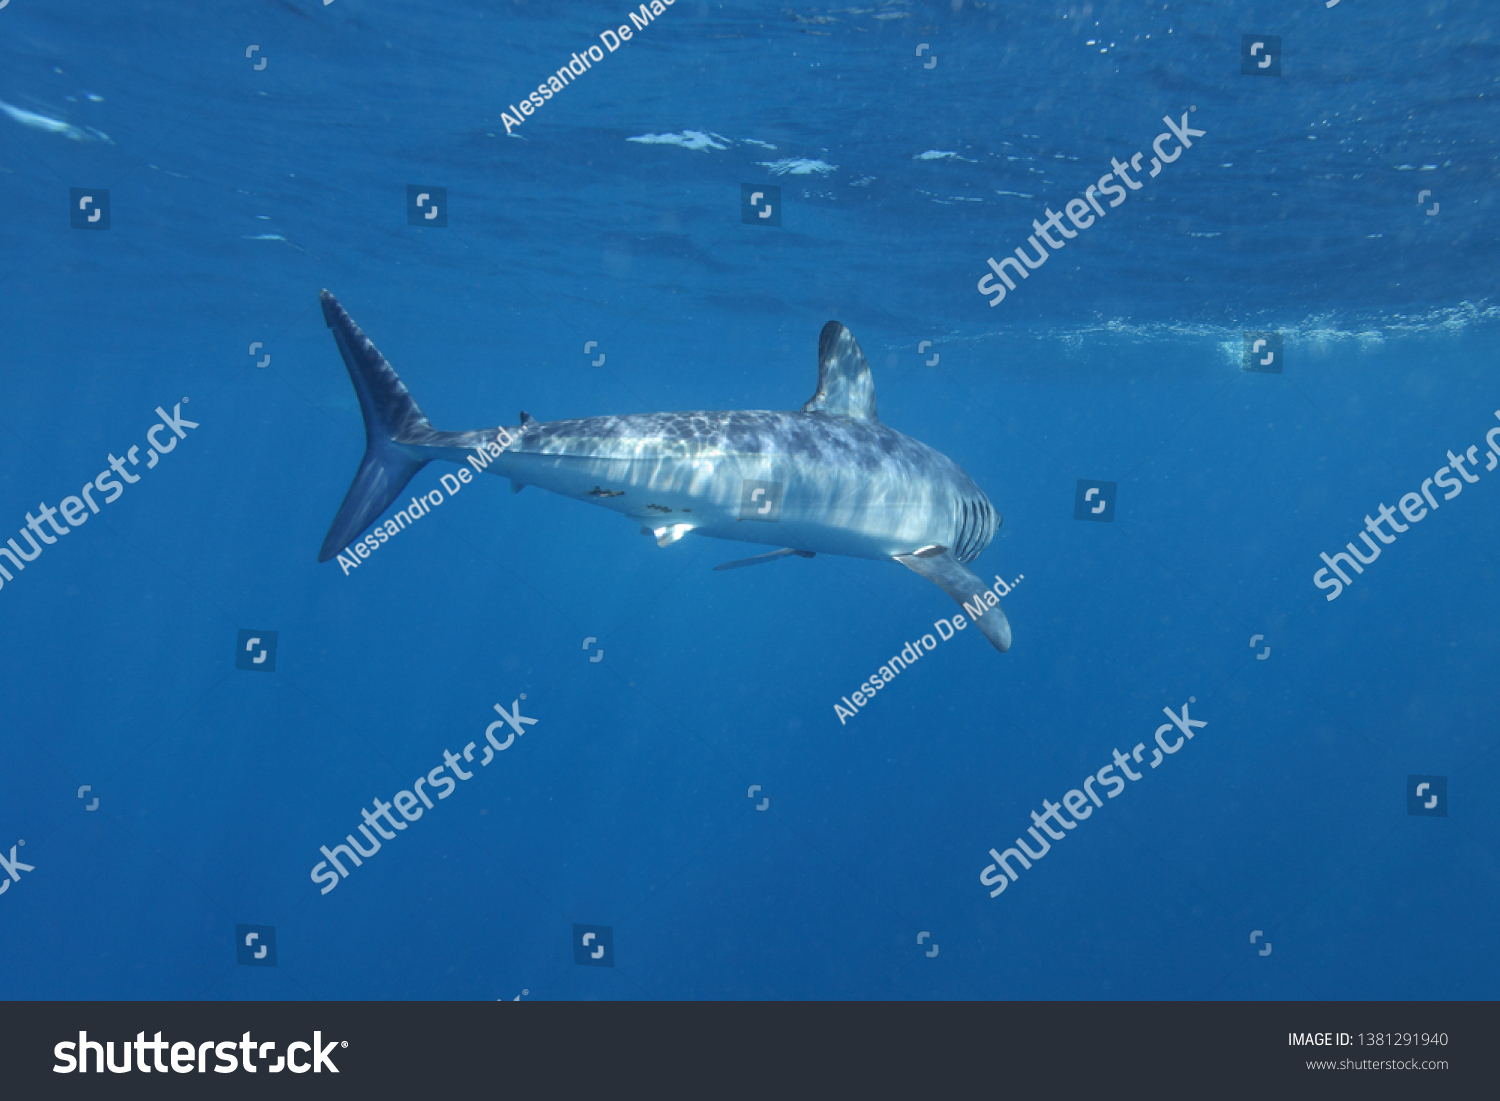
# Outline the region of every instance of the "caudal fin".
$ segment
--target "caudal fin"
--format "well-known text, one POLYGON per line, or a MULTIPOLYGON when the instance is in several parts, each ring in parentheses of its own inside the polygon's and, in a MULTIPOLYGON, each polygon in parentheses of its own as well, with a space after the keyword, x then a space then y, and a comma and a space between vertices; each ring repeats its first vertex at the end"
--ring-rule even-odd
POLYGON ((328 562, 365 530, 397 497, 409 481, 430 460, 409 455, 400 442, 431 433, 433 429, 391 366, 327 289, 319 292, 324 318, 338 345, 360 403, 366 435, 366 450, 360 466, 320 549, 318 562, 328 562))
POLYGON ((489 446, 496 431, 441 432, 434 429, 389 363, 326 289, 319 293, 324 317, 336 340, 359 400, 366 433, 366 450, 360 466, 319 552, 319 562, 328 562, 370 526, 401 493, 409 480, 431 460, 441 458, 462 463, 469 452, 489 446))

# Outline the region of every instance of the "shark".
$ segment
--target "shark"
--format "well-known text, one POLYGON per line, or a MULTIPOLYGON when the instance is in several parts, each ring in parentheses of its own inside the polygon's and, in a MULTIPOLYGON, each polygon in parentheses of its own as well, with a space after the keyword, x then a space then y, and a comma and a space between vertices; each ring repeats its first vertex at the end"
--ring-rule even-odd
MULTIPOLYGON (((379 520, 415 474, 432 461, 454 462, 509 479, 513 493, 531 486, 622 514, 666 548, 690 534, 778 548, 714 567, 724 571, 817 553, 896 562, 930 581, 960 604, 981 606, 985 585, 968 567, 993 539, 1003 520, 984 493, 955 461, 879 421, 871 367, 852 333, 838 321, 828 321, 819 336, 817 391, 796 411, 744 410, 646 413, 539 422, 523 410, 516 425, 455 432, 435 430, 392 367, 331 293, 321 291, 321 306, 358 398, 367 439, 363 459, 321 546, 318 561, 329 562, 379 520)), ((1010 648, 1013 632, 1002 608, 994 603, 972 621, 1001 653, 1010 648)))

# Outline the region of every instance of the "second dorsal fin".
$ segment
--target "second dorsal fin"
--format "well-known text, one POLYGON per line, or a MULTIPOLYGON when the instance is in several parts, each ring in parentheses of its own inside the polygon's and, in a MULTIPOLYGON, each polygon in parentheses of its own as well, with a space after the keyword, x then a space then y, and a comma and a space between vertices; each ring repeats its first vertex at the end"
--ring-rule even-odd
POLYGON ((838 321, 829 321, 823 329, 819 341, 819 378, 817 392, 802 407, 803 412, 832 414, 878 422, 874 385, 871 371, 860 347, 850 331, 838 321))

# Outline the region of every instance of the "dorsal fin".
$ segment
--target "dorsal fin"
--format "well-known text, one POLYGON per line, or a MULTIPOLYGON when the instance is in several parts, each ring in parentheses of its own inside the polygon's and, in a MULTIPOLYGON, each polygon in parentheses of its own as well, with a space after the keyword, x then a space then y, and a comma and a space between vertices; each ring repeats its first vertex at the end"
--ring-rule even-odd
POLYGON ((523 410, 519 415, 522 428, 526 428, 536 424, 536 420, 529 414, 523 410))
POLYGON ((869 366, 857 342, 850 331, 838 321, 829 321, 823 329, 819 341, 819 382, 816 394, 803 405, 802 412, 818 412, 874 421, 878 420, 873 380, 869 366))

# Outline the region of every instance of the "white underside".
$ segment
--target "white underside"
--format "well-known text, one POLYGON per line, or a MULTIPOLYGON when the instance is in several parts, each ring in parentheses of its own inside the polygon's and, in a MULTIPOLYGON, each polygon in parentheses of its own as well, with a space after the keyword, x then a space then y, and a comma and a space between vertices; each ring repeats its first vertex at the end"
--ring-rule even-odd
POLYGON ((847 468, 809 465, 788 457, 716 453, 696 460, 673 457, 607 458, 508 451, 488 472, 614 511, 655 530, 691 524, 691 533, 744 542, 882 560, 947 540, 954 527, 954 508, 946 488, 903 473, 870 474, 847 468), (741 507, 747 479, 783 485, 779 520, 750 519, 759 509, 741 507), (596 488, 619 496, 591 494, 596 488))

